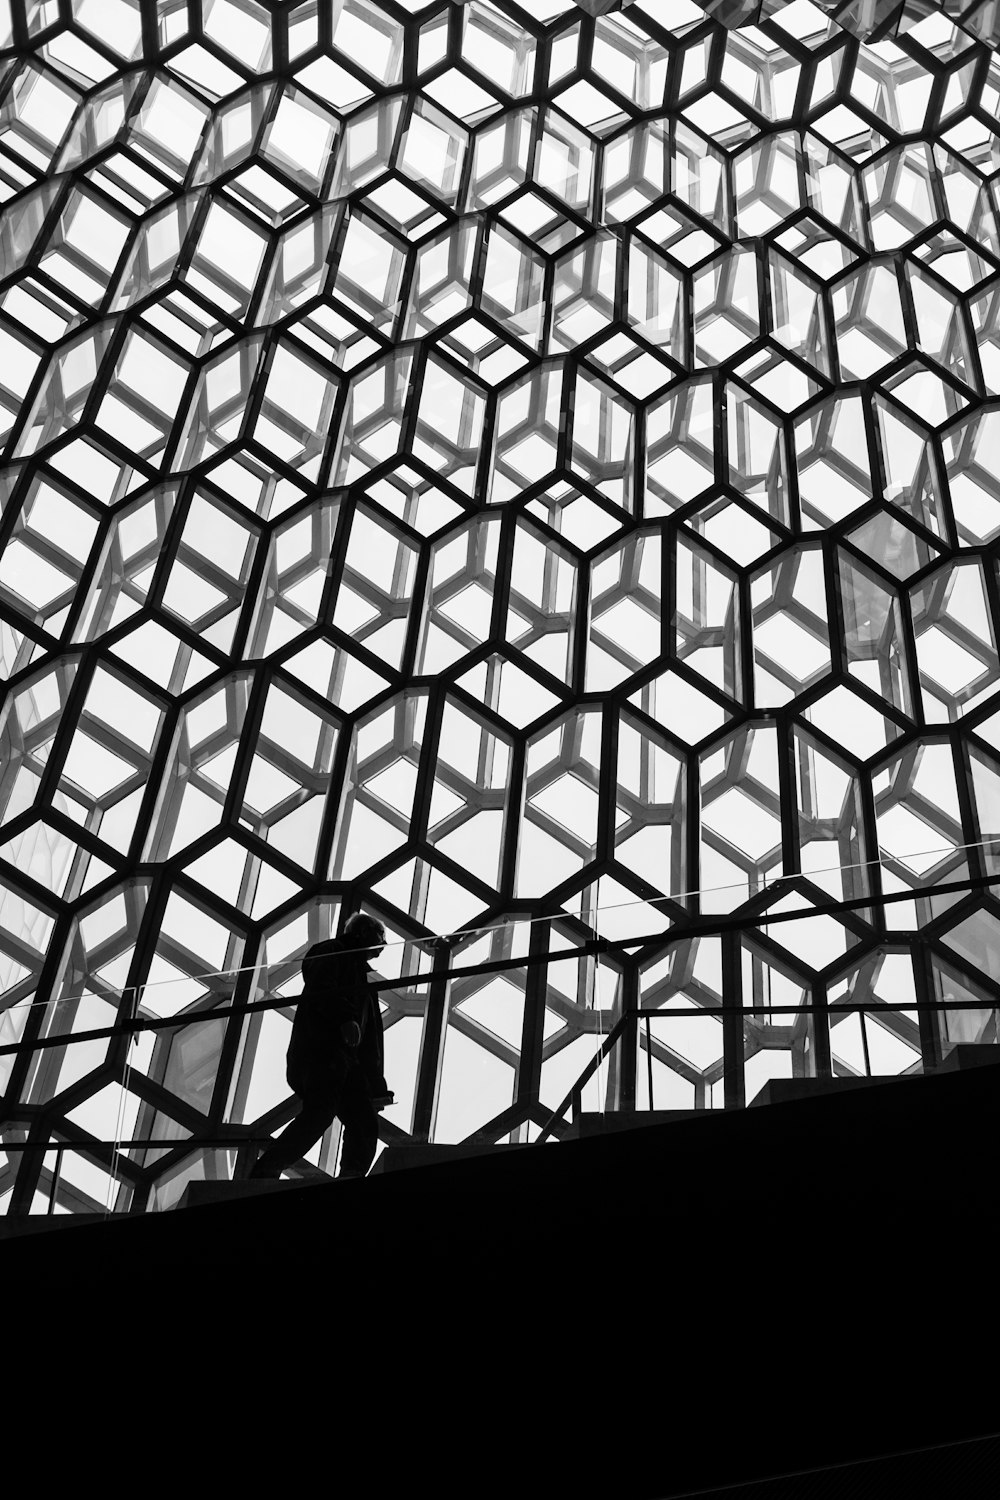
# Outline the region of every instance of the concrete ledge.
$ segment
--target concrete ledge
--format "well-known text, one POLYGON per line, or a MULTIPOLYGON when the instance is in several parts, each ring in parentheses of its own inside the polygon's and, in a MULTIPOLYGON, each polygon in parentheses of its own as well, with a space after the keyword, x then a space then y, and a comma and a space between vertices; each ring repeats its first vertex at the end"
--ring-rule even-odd
POLYGON ((683 1120, 703 1118, 716 1112, 709 1110, 653 1110, 655 1111, 613 1112, 583 1112, 561 1139, 580 1139, 615 1132, 639 1129, 683 1120))
POLYGON ((840 1094, 848 1091, 893 1085, 925 1075, 903 1075, 837 1077, 830 1079, 808 1078, 774 1079, 765 1084, 760 1091, 748 1104, 748 1109, 766 1105, 781 1104, 830 1095, 840 1094))
MULTIPOLYGON (((503 1154, 507 1156, 525 1149, 529 1143, 513 1146, 506 1144, 467 1142, 455 1144, 441 1144, 421 1142, 404 1142, 385 1147, 368 1176, 375 1176, 403 1169, 503 1154)), ((713 1111, 646 1111, 625 1113, 617 1112, 584 1112, 560 1137, 552 1137, 553 1142, 583 1139, 677 1121, 705 1117, 713 1111)))
MULTIPOLYGON (((750 1108, 762 1105, 789 1102, 852 1090, 902 1083, 933 1076, 929 1074, 907 1074, 846 1077, 837 1077, 830 1079, 799 1078, 770 1080, 749 1103, 750 1108)), ((934 1071, 935 1075, 961 1072, 988 1067, 1000 1067, 1000 1045, 957 1044, 934 1071)))
POLYGON ((498 1154, 509 1155, 528 1149, 523 1146, 499 1145, 491 1143, 468 1142, 457 1144, 438 1144, 423 1142, 405 1142, 388 1146, 381 1154, 368 1175, 372 1177, 395 1172, 399 1170, 484 1157, 498 1154))
POLYGON ((109 1216, 102 1214, 57 1214, 36 1213, 30 1214, 0 1216, 0 1240, 11 1239, 29 1235, 42 1234, 84 1225, 99 1225, 104 1223, 109 1216))
POLYGON ((1000 1046, 985 1044, 957 1044, 948 1054, 936 1070, 937 1073, 960 1071, 986 1066, 1000 1066, 1000 1046))
POLYGON ((318 1185, 329 1185, 334 1179, 318 1173, 315 1179, 304 1178, 297 1180, 275 1180, 197 1181, 189 1183, 176 1204, 169 1212, 207 1204, 226 1203, 245 1198, 257 1198, 318 1185))

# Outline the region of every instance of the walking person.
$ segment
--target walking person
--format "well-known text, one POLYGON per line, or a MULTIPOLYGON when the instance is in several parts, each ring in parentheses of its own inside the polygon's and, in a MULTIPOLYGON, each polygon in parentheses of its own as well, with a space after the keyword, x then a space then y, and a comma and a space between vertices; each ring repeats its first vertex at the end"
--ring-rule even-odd
POLYGON ((297 1007, 287 1057, 286 1080, 302 1102, 300 1111, 275 1142, 265 1150, 250 1173, 250 1179, 274 1179, 309 1150, 338 1116, 343 1125, 340 1177, 365 1176, 377 1150, 378 1111, 392 1101, 384 1076, 383 1027, 377 995, 369 986, 370 963, 385 946, 385 929, 374 917, 357 912, 348 919, 341 937, 311 946, 303 961, 304 990, 297 1007))

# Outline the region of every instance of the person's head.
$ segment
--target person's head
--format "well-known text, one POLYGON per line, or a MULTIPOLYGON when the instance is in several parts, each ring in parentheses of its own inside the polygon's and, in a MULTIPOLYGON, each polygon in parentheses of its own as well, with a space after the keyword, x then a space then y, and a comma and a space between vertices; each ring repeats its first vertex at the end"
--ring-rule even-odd
POLYGON ((384 926, 377 919, 365 913, 358 912, 349 917, 345 925, 343 935, 349 946, 356 948, 381 950, 386 942, 384 926))

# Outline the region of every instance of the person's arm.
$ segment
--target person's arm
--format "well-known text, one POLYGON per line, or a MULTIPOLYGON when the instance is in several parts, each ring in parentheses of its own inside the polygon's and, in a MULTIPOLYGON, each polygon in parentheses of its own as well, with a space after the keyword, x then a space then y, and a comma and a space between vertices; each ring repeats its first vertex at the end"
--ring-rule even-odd
POLYGON ((346 1046, 353 1049, 358 1047, 361 1041, 367 995, 367 968, 360 956, 351 953, 343 956, 341 973, 337 987, 339 999, 338 1014, 341 1039, 346 1046))
POLYGON ((394 1103, 394 1096, 387 1084, 384 1074, 384 1055, 383 1026, 379 993, 370 987, 383 981, 385 977, 365 964, 365 978, 368 989, 368 1015, 363 1038, 359 1051, 359 1061, 367 1078, 372 1102, 378 1111, 394 1103))
POLYGON ((311 945, 302 961, 303 979, 307 990, 314 993, 337 989, 338 976, 342 970, 344 959, 339 948, 333 939, 311 945))
POLYGON ((328 940, 311 946, 301 963, 306 990, 305 1004, 311 1008, 311 1018, 317 1044, 322 1038, 327 1045, 339 1043, 349 1047, 356 1047, 360 1038, 360 1007, 356 999, 359 986, 357 975, 358 959, 352 951, 343 949, 336 940, 328 940))

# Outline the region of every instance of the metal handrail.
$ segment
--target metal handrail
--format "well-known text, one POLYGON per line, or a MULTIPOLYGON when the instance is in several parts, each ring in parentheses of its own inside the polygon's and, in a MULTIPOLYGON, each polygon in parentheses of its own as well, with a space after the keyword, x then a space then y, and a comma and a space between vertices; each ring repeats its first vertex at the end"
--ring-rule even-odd
MULTIPOLYGON (((698 937, 810 919, 814 916, 831 916, 928 896, 984 890, 1000 884, 1000 874, 942 883, 925 889, 865 896, 817 906, 777 912, 767 910, 706 918, 696 917, 667 929, 621 938, 595 938, 567 948, 449 968, 441 967, 395 979, 378 979, 369 986, 375 992, 417 988, 449 980, 511 971, 648 946, 659 948, 698 937)), ((201 1011, 183 1011, 172 1017, 136 1018, 111 1026, 0 1045, 0 1057, 71 1044, 78 1041, 101 1040, 288 1007, 297 1003, 299 996, 278 996, 201 1011)), ((800 1013, 811 1008, 834 1012, 837 1005, 762 1007, 769 1014, 800 1013)), ((921 1009, 921 1002, 913 1001, 894 1008, 906 1010, 921 1009)), ((751 1007, 729 1007, 727 1012, 754 1013, 751 1007)), ((923 1001, 922 1008, 948 1009, 947 1001, 930 1007, 923 1001)), ((727 1014, 725 1006, 712 1008, 713 1015, 727 1014)), ((123 990, 141 992, 144 987, 141 983, 123 990)), ((950 1008, 970 1009, 968 1002, 961 1002, 950 1008)), ((850 1011, 858 1009, 856 1003, 838 1007, 850 1011)), ((288 959, 273 967, 287 967, 288 959)), ((221 969, 219 976, 234 972, 221 969)), ((562 920, 557 913, 550 920, 562 920)))
POLYGON ((639 1011, 630 1011, 619 1018, 607 1035, 601 1046, 587 1064, 560 1105, 551 1113, 533 1145, 541 1144, 548 1138, 556 1121, 562 1117, 567 1107, 572 1104, 574 1123, 579 1112, 578 1106, 581 1098, 583 1089, 624 1032, 625 1028, 637 1018, 639 1011))

